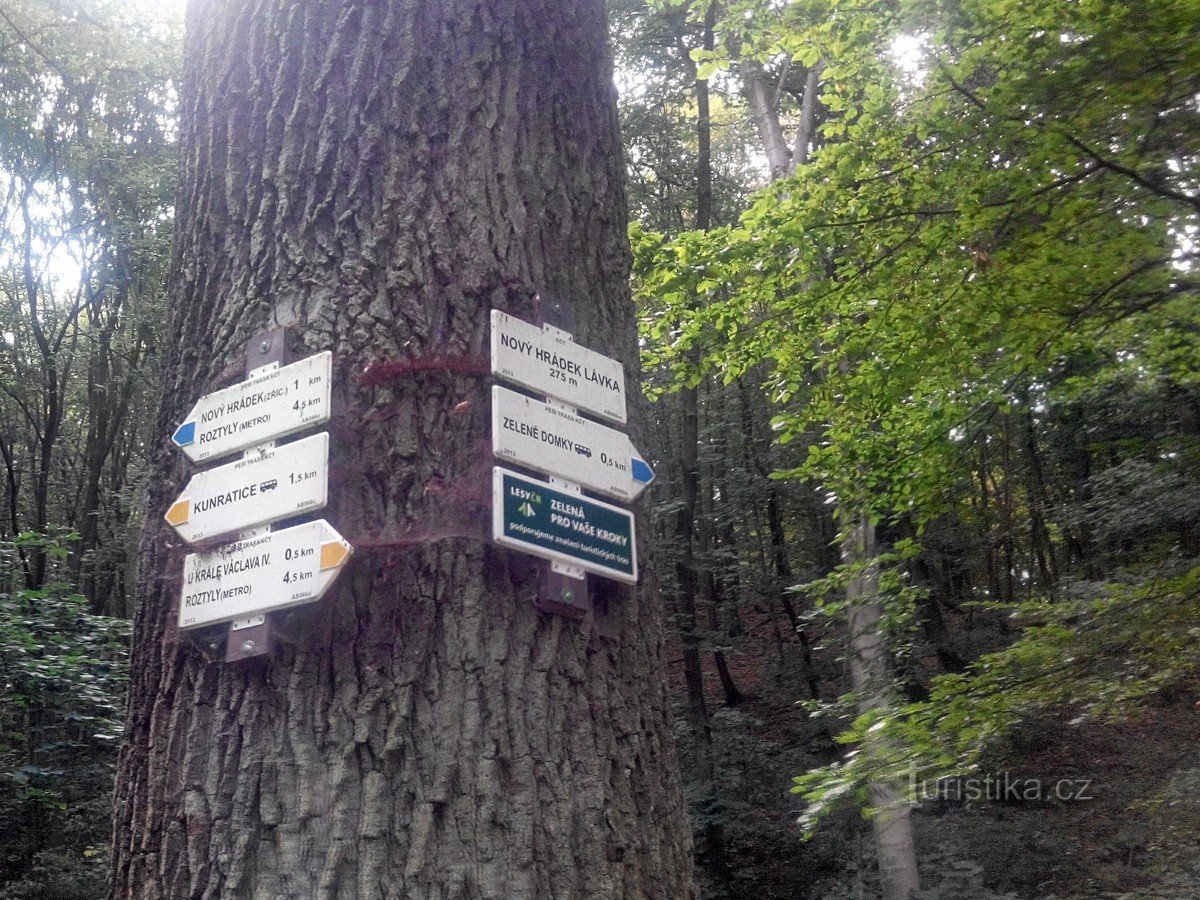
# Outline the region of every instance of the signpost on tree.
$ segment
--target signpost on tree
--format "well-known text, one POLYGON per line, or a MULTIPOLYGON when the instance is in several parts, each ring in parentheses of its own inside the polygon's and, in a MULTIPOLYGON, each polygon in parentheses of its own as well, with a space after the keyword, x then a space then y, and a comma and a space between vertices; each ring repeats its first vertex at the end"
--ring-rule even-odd
POLYGON ((199 398, 171 439, 194 462, 217 459, 242 449, 243 459, 195 474, 163 517, 187 543, 209 545, 238 534, 239 541, 185 558, 178 625, 185 630, 229 621, 225 660, 231 662, 269 653, 272 635, 266 613, 318 600, 334 581, 353 549, 324 519, 274 533, 270 524, 324 508, 328 498, 329 434, 324 432, 276 447, 276 440, 330 419, 332 355, 328 350, 283 366, 286 334, 281 328, 255 336, 247 353, 247 380, 199 398))
MULTIPOLYGON (((532 383, 505 382, 578 410, 577 416, 617 427, 637 363, 620 146, 602 0, 449 0, 440 3, 282 4, 267 0, 207 0, 189 5, 186 72, 180 90, 180 167, 157 445, 150 459, 147 526, 142 539, 127 731, 116 781, 112 900, 159 897, 692 896, 690 833, 670 745, 672 726, 665 694, 661 605, 655 593, 605 578, 604 602, 588 603, 585 580, 490 540, 490 459, 480 463, 490 427, 489 332, 493 308, 543 331, 549 363, 509 369, 532 383), (233 371, 293 362, 261 357, 262 329, 279 326, 299 357, 330 351, 329 460, 324 518, 356 546, 355 560, 318 602, 263 613, 235 607, 238 597, 289 604, 329 575, 311 549, 337 543, 329 534, 298 539, 290 516, 268 535, 204 530, 225 549, 191 546, 162 518, 189 480, 186 450, 218 448, 199 465, 237 465, 227 436, 287 420, 300 398, 247 388, 260 412, 206 437, 196 399, 233 371), (237 629, 226 648, 261 647, 257 629, 274 628, 290 640, 244 665, 212 665, 191 643, 209 629, 180 624, 188 572, 197 591, 220 591, 215 601, 195 597, 183 615, 259 624, 237 629), (578 322, 536 320, 540 287, 574 301, 578 322), (569 594, 595 624, 569 629, 541 610, 569 594), (568 402, 536 378, 559 371, 567 389, 589 388, 568 402), (300 565, 277 570, 276 546, 299 553, 300 565), (609 362, 563 346, 574 335, 609 362)), ((533 475, 518 475, 574 497, 585 519, 603 502, 533 475)), ((305 417, 274 453, 309 439, 305 417)), ((279 465, 256 485, 290 474, 279 465)))
POLYGON ((172 436, 173 442, 195 463, 218 459, 229 454, 284 437, 328 421, 330 412, 330 395, 333 355, 327 351, 269 371, 230 387, 204 396, 195 404, 172 436))
POLYGON ((501 544, 593 573, 629 583, 636 583, 638 576, 634 516, 614 506, 585 498, 576 493, 553 489, 545 483, 495 466, 493 488, 493 537, 501 544))
POLYGON ((550 560, 550 569, 540 586, 537 604, 545 610, 581 619, 588 612, 587 572, 634 584, 638 575, 634 517, 626 511, 582 496, 582 488, 624 500, 636 499, 655 477, 626 434, 577 415, 577 405, 617 423, 627 420, 624 374, 619 361, 575 344, 570 329, 574 322, 573 308, 567 301, 538 295, 538 310, 544 321, 541 327, 493 310, 491 317, 491 366, 494 375, 549 394, 544 402, 495 384, 492 389, 492 446, 495 457, 550 475, 548 484, 498 466, 493 469, 492 538, 499 544, 550 560))
POLYGON ((352 552, 350 545, 324 519, 237 541, 210 552, 188 555, 184 563, 183 593, 180 605, 180 628, 195 628, 286 608, 319 599, 331 585, 352 552))
POLYGON ((653 479, 653 472, 624 433, 578 416, 560 404, 539 401, 499 386, 492 388, 493 452, 498 458, 524 465, 546 474, 558 476, 578 483, 584 488, 627 502, 636 499, 653 479))
POLYGON ((624 371, 619 361, 578 345, 571 338, 570 334, 549 324, 539 327, 497 310, 491 310, 491 368, 493 373, 512 382, 622 425, 627 421, 624 371))
POLYGON ((171 505, 164 518, 184 540, 194 544, 323 508, 327 501, 328 459, 328 433, 323 433, 282 446, 256 449, 241 460, 199 473, 192 477, 176 502, 171 505))

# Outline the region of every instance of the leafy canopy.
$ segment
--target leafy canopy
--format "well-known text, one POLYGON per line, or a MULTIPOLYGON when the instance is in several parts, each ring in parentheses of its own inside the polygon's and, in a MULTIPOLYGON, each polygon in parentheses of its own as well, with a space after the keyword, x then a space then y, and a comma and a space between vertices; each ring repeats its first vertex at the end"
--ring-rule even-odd
MULTIPOLYGON (((753 46, 761 53, 824 60, 824 143, 812 162, 759 194, 736 226, 670 238, 633 228, 648 363, 673 366, 678 384, 694 384, 710 370, 730 381, 767 367, 778 441, 808 446, 805 464, 779 476, 811 478, 843 503, 915 529, 968 505, 975 446, 987 444, 998 420, 1017 412, 1029 417, 1090 395, 1195 383, 1199 325, 1194 272, 1200 197, 1195 171, 1200 134, 1200 5, 1192 0, 1155 0, 1126 4, 1081 0, 901 0, 895 4, 832 0, 787 17, 773 4, 745 4, 753 46), (922 50, 917 71, 902 71, 893 52, 899 37, 922 50)), ((1132 567, 1101 584, 1084 585, 1071 600, 1036 597, 1016 611, 1029 626, 1014 645, 934 684, 931 701, 863 716, 845 737, 858 742, 873 730, 889 738, 865 743, 845 764, 816 771, 798 781, 818 812, 879 776, 894 777, 914 764, 951 772, 972 765, 987 746, 1023 715, 1058 704, 1112 711, 1198 668, 1191 617, 1199 585, 1195 566, 1159 558, 1153 566, 1132 567)), ((1193 447, 1170 462, 1196 468, 1193 447)))

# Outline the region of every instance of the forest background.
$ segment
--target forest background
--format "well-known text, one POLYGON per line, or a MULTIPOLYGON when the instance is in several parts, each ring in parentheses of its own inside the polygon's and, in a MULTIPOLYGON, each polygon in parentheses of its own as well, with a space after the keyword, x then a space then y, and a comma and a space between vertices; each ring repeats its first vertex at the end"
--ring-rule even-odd
MULTIPOLYGON (((706 897, 860 897, 889 892, 888 871, 914 863, 927 897, 1200 895, 1199 711, 1200 439, 1195 261, 1200 198, 1200 4, 1181 0, 1116 3, 1037 0, 744 0, 720 4, 610 0, 609 9, 624 140, 646 388, 653 398, 657 568, 671 620, 677 735, 706 897), (966 789, 1000 773, 1039 795, 969 798, 966 789), (924 801, 912 815, 900 801, 914 792, 924 801), (909 828, 910 851, 888 840, 909 828)), ((0 897, 99 897, 105 892, 113 765, 122 727, 144 466, 157 390, 171 230, 181 35, 178 11, 139 1, 9 0, 0 6, 0 827, 0 897)))

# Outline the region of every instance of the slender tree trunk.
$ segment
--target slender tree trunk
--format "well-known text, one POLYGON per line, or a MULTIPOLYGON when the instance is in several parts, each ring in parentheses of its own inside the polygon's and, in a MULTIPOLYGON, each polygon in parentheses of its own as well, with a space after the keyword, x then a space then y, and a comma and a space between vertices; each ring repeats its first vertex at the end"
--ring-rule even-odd
POLYGON ((1012 604, 1016 595, 1015 578, 1017 565, 1014 532, 1015 518, 1013 496, 1013 482, 1014 478, 1011 455, 1010 418, 1006 412, 1000 416, 1002 455, 1001 459, 1003 486, 1001 527, 1003 536, 1005 571, 1005 601, 1012 604))
MULTIPOLYGON (((843 506, 838 513, 842 523, 841 562, 858 571, 847 586, 848 616, 852 684, 860 697, 859 712, 887 705, 893 680, 889 655, 881 625, 884 613, 879 588, 874 528, 865 509, 843 506)), ((869 786, 871 805, 876 811, 872 821, 885 900, 901 900, 920 887, 909 807, 897 785, 876 781, 869 786)), ((809 73, 794 153, 788 149, 780 124, 776 100, 770 98, 764 70, 755 62, 747 61, 741 66, 750 104, 771 168, 773 181, 791 174, 800 160, 805 158, 815 130, 816 98, 821 68, 819 64, 809 73)))
POLYGON ((801 117, 791 157, 791 171, 808 162, 810 149, 816 138, 817 116, 817 97, 823 65, 823 61, 819 61, 806 72, 804 95, 802 100, 801 117))
MULTIPOLYGON (((681 644, 689 729, 692 745, 692 774, 699 786, 702 843, 698 855, 704 866, 720 878, 727 874, 724 832, 720 812, 720 799, 716 784, 716 764, 709 713, 705 696, 697 603, 702 587, 696 548, 698 542, 696 523, 702 484, 699 459, 699 387, 685 387, 678 394, 680 425, 678 449, 680 505, 675 517, 673 536, 678 554, 675 564, 678 593, 678 626, 681 644)), ((696 229, 708 230, 712 224, 711 122, 707 81, 694 79, 693 88, 697 104, 696 229)), ((716 5, 710 4, 706 12, 702 46, 712 50, 716 5)), ((683 36, 678 34, 677 39, 684 61, 691 64, 683 36)), ((698 345, 688 353, 692 366, 699 365, 700 353, 698 345)))
POLYGON ((791 151, 781 125, 777 104, 766 72, 761 64, 752 60, 744 60, 738 68, 745 90, 747 100, 767 157, 772 181, 787 177, 792 170, 791 151))
POLYGON ((779 102, 782 84, 772 88, 771 79, 762 64, 753 60, 743 60, 738 67, 748 104, 767 157, 772 181, 788 177, 808 161, 811 147, 817 135, 818 94, 823 63, 819 61, 806 73, 804 94, 801 103, 800 118, 793 143, 790 149, 780 116, 779 102))
MULTIPOLYGON (((842 558, 845 565, 857 567, 847 586, 851 684, 858 697, 858 713, 863 713, 888 705, 892 686, 889 656, 882 628, 883 606, 879 597, 879 576, 876 564, 875 528, 864 515, 843 522, 842 558)), ((870 804, 876 810, 872 820, 884 900, 904 900, 920 887, 909 804, 900 785, 877 779, 869 785, 870 804)))
POLYGON ((581 623, 539 613, 533 603, 539 563, 481 540, 489 497, 481 478, 490 466, 486 334, 489 307, 530 317, 535 290, 576 301, 578 341, 622 358, 635 391, 638 377, 620 148, 601 0, 395 0, 377 3, 210 0, 189 8, 169 337, 144 537, 127 739, 120 756, 114 831, 114 898, 676 898, 693 896, 688 830, 677 780, 663 673, 661 612, 655 595, 614 586, 581 623), (210 664, 175 631, 184 549, 157 520, 186 477, 166 438, 197 395, 239 377, 248 339, 269 323, 292 327, 296 352, 334 351, 330 505, 323 513, 359 550, 331 594, 294 614, 286 640, 271 657, 236 665, 210 664))
POLYGON ((1031 554, 1037 565, 1038 583, 1049 596, 1053 597, 1057 580, 1057 566, 1054 555, 1054 548, 1046 522, 1049 499, 1035 427, 1029 389, 1024 389, 1021 394, 1023 405, 1021 416, 1022 434, 1027 466, 1027 488, 1029 512, 1031 554))

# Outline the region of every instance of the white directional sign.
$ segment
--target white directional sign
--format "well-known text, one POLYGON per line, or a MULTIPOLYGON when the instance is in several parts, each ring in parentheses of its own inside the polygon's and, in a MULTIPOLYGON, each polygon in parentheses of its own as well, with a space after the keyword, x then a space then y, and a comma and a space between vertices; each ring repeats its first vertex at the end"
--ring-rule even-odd
POLYGON ((188 555, 184 563, 183 590, 179 614, 179 626, 184 629, 199 627, 314 601, 323 595, 333 582, 352 551, 351 546, 323 519, 277 531, 270 532, 224 546, 215 551, 188 555))
POLYGON ((550 327, 542 328, 494 309, 491 313, 491 368, 493 373, 516 383, 617 423, 626 423, 626 400, 623 368, 617 360, 580 346, 567 338, 567 333, 550 327))
POLYGON ((202 397, 195 405, 171 438, 193 462, 201 462, 214 459, 286 436, 327 421, 330 416, 330 396, 332 369, 332 353, 326 351, 202 397))
POLYGON ((327 501, 328 459, 329 437, 325 431, 316 435, 196 474, 164 517, 185 540, 192 543, 230 533, 244 530, 324 507, 327 501))
POLYGON ((566 410, 525 396, 500 386, 492 386, 493 450, 496 457, 551 475, 562 477, 589 489, 623 500, 636 499, 654 478, 654 474, 624 433, 580 417, 566 410))

